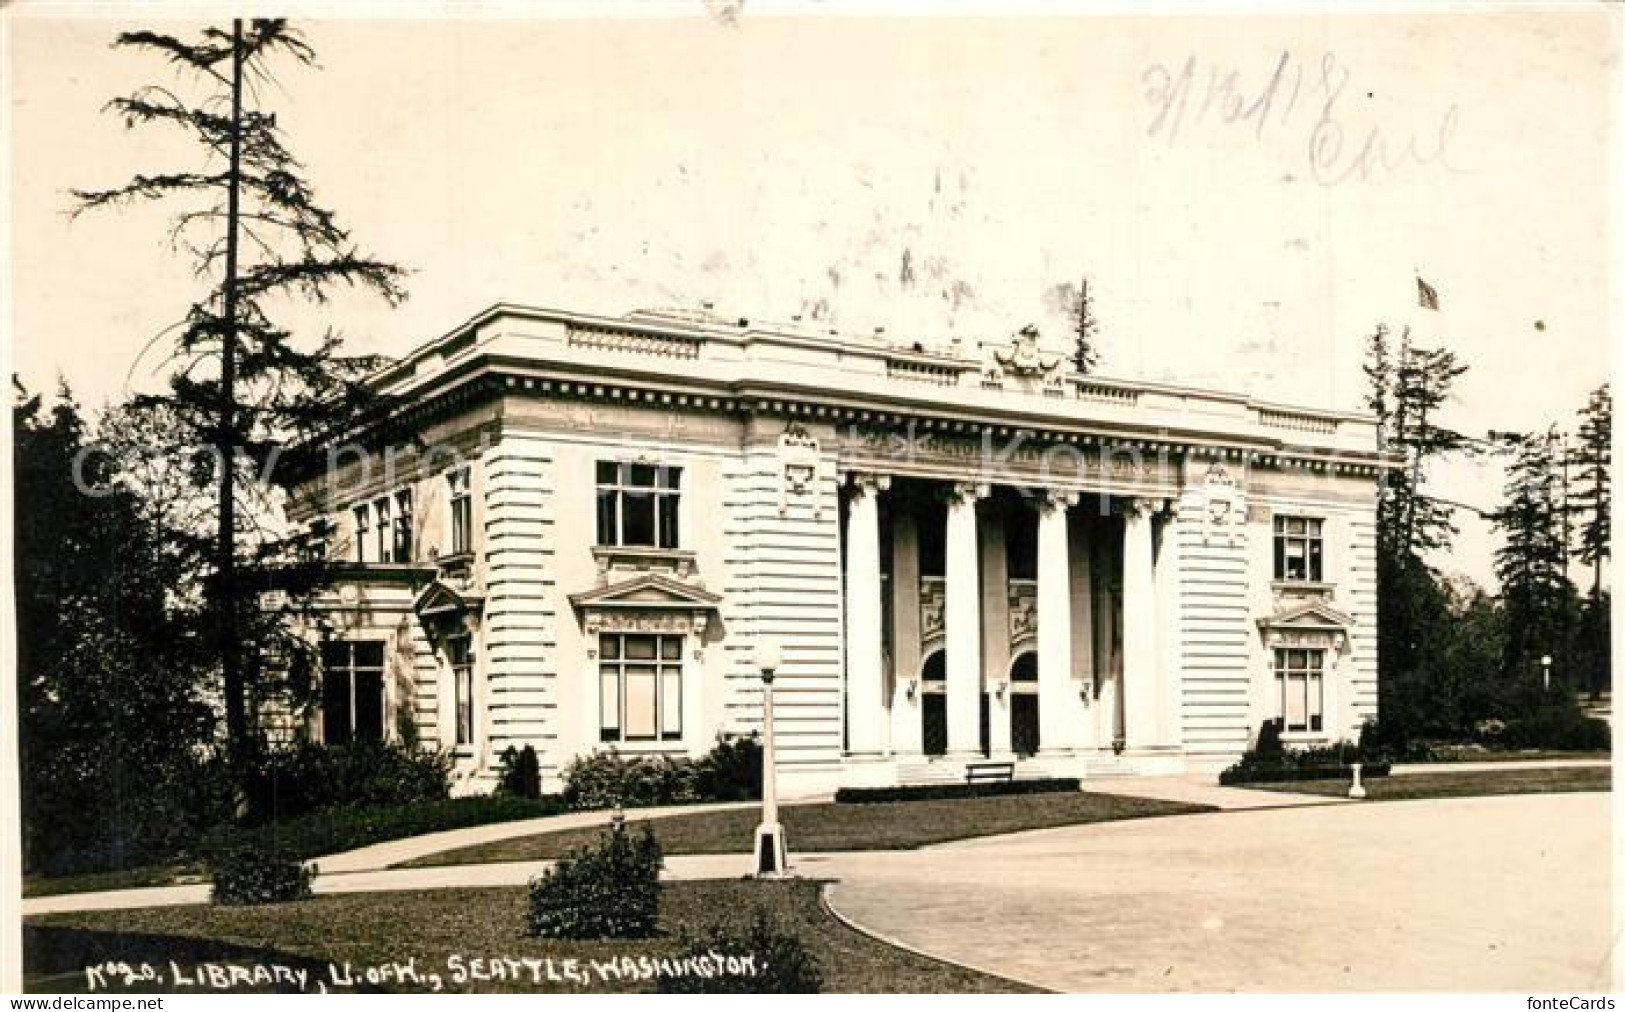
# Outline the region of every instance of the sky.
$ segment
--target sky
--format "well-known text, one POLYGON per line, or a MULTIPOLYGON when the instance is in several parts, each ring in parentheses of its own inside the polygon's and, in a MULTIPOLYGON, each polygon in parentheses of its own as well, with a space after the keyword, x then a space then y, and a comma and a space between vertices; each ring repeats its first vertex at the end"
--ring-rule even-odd
MULTIPOLYGON (((1463 432, 1570 426, 1587 392, 1609 378, 1616 19, 1599 6, 1328 14, 1304 5, 1246 13, 1124 13, 1071 7, 1058 17, 922 4, 888 17, 715 1, 594 14, 555 6, 546 17, 509 8, 368 7, 392 16, 299 19, 321 69, 286 66, 263 92, 319 192, 364 247, 411 269, 408 301, 395 310, 367 298, 344 298, 303 317, 307 330, 335 326, 356 350, 399 355, 499 300, 605 313, 712 301, 728 316, 783 320, 797 314, 922 343, 1001 341, 1030 322, 1064 346, 1066 287, 1090 277, 1105 375, 1232 389, 1283 403, 1358 408, 1364 339, 1379 321, 1455 350, 1467 365, 1447 420, 1463 432), (1417 306, 1418 275, 1439 291, 1439 313, 1417 306)), ((65 376, 88 406, 159 383, 164 331, 199 291, 186 260, 168 247, 165 214, 155 207, 69 218, 69 189, 115 186, 137 171, 196 167, 196 154, 170 136, 126 129, 101 106, 142 83, 186 84, 149 56, 108 47, 117 32, 141 26, 190 33, 200 17, 128 19, 38 1, 7 10, 6 115, 10 208, 7 338, 16 371, 33 388, 65 376)), ((1500 495, 1496 464, 1454 463, 1429 477, 1438 494, 1487 509, 1500 495)), ((1487 584, 1494 538, 1465 513, 1456 551, 1436 562, 1487 584)))

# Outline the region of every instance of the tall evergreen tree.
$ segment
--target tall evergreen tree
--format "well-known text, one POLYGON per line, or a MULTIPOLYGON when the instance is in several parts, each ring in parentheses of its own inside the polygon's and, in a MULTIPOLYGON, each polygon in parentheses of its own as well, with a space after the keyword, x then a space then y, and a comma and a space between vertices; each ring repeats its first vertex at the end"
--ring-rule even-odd
POLYGON ((1096 342, 1098 331, 1098 321, 1094 315, 1089 277, 1085 276, 1081 280, 1079 290, 1073 310, 1074 340, 1073 366, 1079 374, 1087 375, 1093 372, 1098 365, 1100 356, 1096 342))
POLYGON ((1582 607, 1576 646, 1576 661, 1581 673, 1583 686, 1594 694, 1608 688, 1611 683, 1611 594, 1603 588, 1603 569, 1611 557, 1611 390, 1606 383, 1590 394, 1587 405, 1581 409, 1572 461, 1568 508, 1578 519, 1578 539, 1574 547, 1576 559, 1590 570, 1589 589, 1582 607))
POLYGON ((1560 473, 1561 463, 1551 434, 1535 433, 1509 437, 1515 454, 1509 467, 1504 506, 1491 517, 1505 540, 1495 557, 1507 627, 1504 670, 1515 679, 1530 679, 1538 670, 1542 656, 1553 657, 1554 670, 1563 678, 1572 670, 1572 641, 1577 604, 1574 588, 1567 574, 1568 559, 1563 535, 1566 513, 1560 473))
POLYGON ((1467 369, 1449 352, 1413 348, 1408 329, 1402 331, 1396 344, 1388 326, 1379 324, 1368 340, 1364 371, 1369 384, 1366 402, 1377 422, 1378 448, 1399 458, 1379 477, 1377 531, 1379 710, 1385 735, 1401 746, 1411 736, 1438 730, 1437 686, 1453 623, 1449 598, 1425 560, 1428 553, 1448 548, 1455 531, 1450 505, 1423 492, 1428 466, 1447 454, 1463 450, 1468 441, 1440 419, 1456 379, 1467 369))
POLYGON ((178 68, 182 82, 175 88, 152 84, 108 103, 128 127, 173 128, 195 143, 194 163, 135 177, 113 189, 75 190, 79 211, 150 201, 177 202, 171 243, 190 252, 207 289, 189 308, 179 328, 175 370, 166 395, 142 399, 136 406, 168 411, 184 426, 190 440, 211 450, 216 467, 197 470, 198 483, 211 497, 207 596, 214 618, 211 651, 219 664, 231 752, 239 772, 252 756, 255 729, 248 719, 259 586, 239 572, 265 549, 264 533, 244 511, 246 497, 283 462, 285 449, 346 425, 368 400, 358 379, 378 363, 343 354, 333 333, 299 341, 275 316, 297 302, 324 304, 339 287, 368 289, 392 303, 404 298, 401 268, 362 252, 330 211, 319 204, 299 162, 284 144, 281 120, 260 103, 276 60, 312 66, 315 52, 283 19, 257 19, 204 28, 193 40, 146 30, 119 34, 114 46, 156 55, 178 68))

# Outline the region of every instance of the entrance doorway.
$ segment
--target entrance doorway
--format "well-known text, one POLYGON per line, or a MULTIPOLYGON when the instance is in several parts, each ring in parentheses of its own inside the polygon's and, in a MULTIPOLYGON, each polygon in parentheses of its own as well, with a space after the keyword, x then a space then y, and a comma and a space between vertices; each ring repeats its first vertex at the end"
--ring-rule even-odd
POLYGON ((1011 747, 1017 756, 1029 757, 1037 753, 1039 746, 1039 710, 1037 652, 1027 651, 1017 656, 1010 668, 1010 699, 1011 747))

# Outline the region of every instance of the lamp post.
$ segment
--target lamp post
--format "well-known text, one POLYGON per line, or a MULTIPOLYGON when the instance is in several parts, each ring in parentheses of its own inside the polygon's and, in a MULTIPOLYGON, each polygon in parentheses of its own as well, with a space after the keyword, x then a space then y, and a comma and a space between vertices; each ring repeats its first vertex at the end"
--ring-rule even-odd
POLYGON ((1549 654, 1544 654, 1540 659, 1543 671, 1543 691, 1550 692, 1550 673, 1552 658, 1549 654))
POLYGON ((755 836, 755 876, 779 878, 787 872, 786 849, 782 827, 778 820, 775 771, 776 765, 773 723, 773 681, 782 661, 779 645, 773 639, 763 638, 756 643, 755 662, 763 681, 762 819, 755 836))

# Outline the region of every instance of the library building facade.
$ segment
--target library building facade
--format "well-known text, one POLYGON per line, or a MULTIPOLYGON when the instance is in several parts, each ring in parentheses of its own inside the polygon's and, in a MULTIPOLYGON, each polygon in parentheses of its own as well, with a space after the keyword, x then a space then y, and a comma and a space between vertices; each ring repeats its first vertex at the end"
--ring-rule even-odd
POLYGON ((995 341, 932 346, 793 323, 765 325, 697 310, 644 311, 617 318, 498 304, 375 376, 389 422, 327 449, 324 468, 287 488, 287 515, 333 563, 337 579, 317 601, 324 668, 320 702, 296 731, 330 743, 408 736, 452 752, 460 792, 491 790, 505 749, 534 746, 548 791, 575 756, 612 748, 624 754, 703 755, 720 738, 760 731, 763 687, 755 646, 771 638, 784 658, 773 685, 780 785, 788 793, 963 778, 967 763, 1013 762, 1016 777, 1144 775, 1223 766, 1251 745, 1264 721, 1279 720, 1287 744, 1351 739, 1376 709, 1375 504, 1383 457, 1371 418, 1359 414, 1265 403, 1240 394, 1080 375, 1030 327, 995 341))

